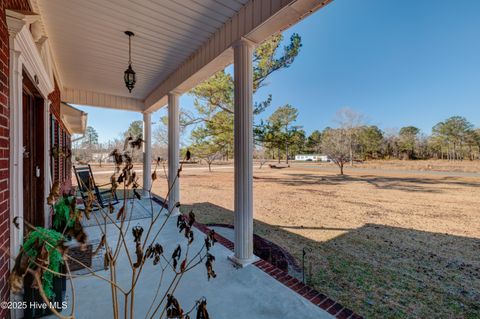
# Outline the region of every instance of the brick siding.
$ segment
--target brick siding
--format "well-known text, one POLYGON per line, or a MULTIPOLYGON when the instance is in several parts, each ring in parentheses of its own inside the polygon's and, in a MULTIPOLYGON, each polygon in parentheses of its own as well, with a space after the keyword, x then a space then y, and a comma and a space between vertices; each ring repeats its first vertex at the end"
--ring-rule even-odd
MULTIPOLYGON (((2 246, 0 257, 0 301, 8 300, 9 296, 9 289, 8 278, 9 270, 10 224, 9 217, 10 213, 9 206, 9 131, 9 87, 9 37, 5 14, 5 9, 31 10, 27 0, 1 0, 0 3, 0 242, 2 246)), ((0 309, 0 318, 9 318, 9 311, 5 309, 0 309)))
MULTIPOLYGON (((10 214, 9 191, 9 159, 10 155, 9 144, 10 125, 9 120, 9 41, 8 28, 6 22, 5 9, 11 9, 29 11, 31 10, 27 0, 0 0, 0 243, 1 247, 0 252, 0 301, 8 300, 10 292, 8 281, 9 267, 10 227, 11 222, 9 219, 10 214)), ((60 91, 55 82, 55 91, 50 94, 49 99, 52 103, 52 112, 58 120, 58 125, 62 132, 67 132, 64 125, 60 119, 60 91)), ((63 170, 59 175, 63 183, 63 191, 67 192, 71 189, 70 158, 61 161, 61 165, 56 166, 56 170, 63 170)), ((61 147, 70 147, 70 137, 68 133, 63 135, 62 143, 61 147)), ((9 318, 9 311, 5 309, 0 309, 0 318, 9 318)))

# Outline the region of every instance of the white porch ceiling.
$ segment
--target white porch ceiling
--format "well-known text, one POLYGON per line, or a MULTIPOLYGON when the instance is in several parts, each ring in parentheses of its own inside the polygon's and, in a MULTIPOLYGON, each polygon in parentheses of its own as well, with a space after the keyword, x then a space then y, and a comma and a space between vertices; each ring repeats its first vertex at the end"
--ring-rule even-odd
POLYGON ((30 0, 33 9, 41 15, 44 31, 53 53, 64 101, 69 103, 91 105, 146 112, 152 112, 166 104, 166 96, 170 92, 184 93, 233 61, 231 46, 243 36, 255 43, 259 43, 275 33, 285 29, 333 0, 67 0, 30 0), (128 62, 128 38, 124 33, 127 29, 136 33, 132 40, 132 65, 137 74, 137 82, 131 95, 123 83, 123 74, 128 62))
POLYGON ((142 100, 186 59, 191 55, 249 0, 72 0, 38 0, 39 10, 52 47, 64 87, 126 97, 131 97, 142 100), (123 73, 127 66, 128 58, 128 38, 123 32, 129 29, 136 34, 132 39, 132 53, 133 67, 137 74, 137 84, 130 95, 123 82, 123 73))

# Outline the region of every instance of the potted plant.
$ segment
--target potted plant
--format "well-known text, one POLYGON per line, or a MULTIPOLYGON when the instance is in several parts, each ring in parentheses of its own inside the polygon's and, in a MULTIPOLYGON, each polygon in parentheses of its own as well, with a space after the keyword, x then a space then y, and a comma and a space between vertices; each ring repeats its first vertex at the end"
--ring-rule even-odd
POLYGON ((24 315, 24 318, 34 318, 46 315, 51 313, 48 306, 43 308, 44 301, 39 291, 38 282, 36 282, 33 274, 27 270, 31 270, 41 278, 41 289, 45 295, 60 312, 65 295, 66 285, 65 277, 57 274, 64 273, 63 264, 63 248, 64 236, 60 233, 52 229, 46 229, 41 227, 37 227, 29 232, 25 239, 11 275, 12 287, 16 283, 24 287, 24 301, 29 305, 35 304, 39 307, 26 307, 24 315))
POLYGON ((52 228, 58 232, 64 234, 70 229, 74 226, 75 221, 79 213, 76 207, 76 198, 72 195, 66 195, 61 197, 54 205, 53 223, 52 228))

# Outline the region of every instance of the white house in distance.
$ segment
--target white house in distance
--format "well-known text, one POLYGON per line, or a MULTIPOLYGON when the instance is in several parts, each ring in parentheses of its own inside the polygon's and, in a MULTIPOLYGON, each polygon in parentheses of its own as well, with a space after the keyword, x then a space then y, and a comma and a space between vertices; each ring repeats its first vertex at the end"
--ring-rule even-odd
POLYGON ((308 154, 298 154, 300 155, 295 155, 295 160, 298 161, 313 161, 328 162, 330 161, 327 155, 308 154))

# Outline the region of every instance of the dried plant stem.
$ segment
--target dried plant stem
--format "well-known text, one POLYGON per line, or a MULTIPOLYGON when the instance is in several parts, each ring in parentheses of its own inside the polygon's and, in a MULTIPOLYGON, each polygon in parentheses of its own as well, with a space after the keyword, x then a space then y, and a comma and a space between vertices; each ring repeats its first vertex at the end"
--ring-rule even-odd
MULTIPOLYGON (((126 291, 119 286, 115 282, 104 277, 100 275, 96 274, 96 272, 90 267, 78 260, 68 255, 65 257, 79 264, 83 267, 89 271, 90 275, 96 277, 105 281, 112 285, 113 285, 123 293, 126 291)), ((82 276, 77 276, 80 277, 85 277, 88 275, 80 275, 82 276)))
MULTIPOLYGON (((161 215, 162 211, 166 208, 162 205, 157 216, 152 220, 147 231, 145 238, 142 245, 142 250, 144 250, 148 241, 151 232, 156 222, 161 215)), ((153 245, 155 241, 159 234, 163 229, 170 217, 172 212, 175 207, 168 207, 168 213, 163 223, 151 242, 153 245)), ((167 192, 166 199, 170 194, 172 189, 179 176, 179 173, 182 169, 183 165, 182 163, 172 184, 169 188, 167 192)), ((139 270, 131 289, 132 290, 135 288, 143 268, 144 262, 140 264, 139 270)), ((152 215, 153 217, 153 212, 152 215)))
MULTIPOLYGON (((176 278, 178 275, 178 280, 171 282, 174 283, 173 288, 170 293, 172 295, 173 295, 185 272, 180 273, 182 274, 176 274, 176 278)), ((162 311, 159 317, 160 318, 162 318, 167 308, 165 306, 162 311)), ((168 293, 171 287, 170 286, 165 295, 168 293)), ((159 307, 161 304, 160 302, 159 307)))
MULTIPOLYGON (((126 252, 128 260, 131 266, 133 267, 133 264, 130 253, 129 252, 126 245, 127 245, 125 239, 123 232, 120 228, 119 230, 120 235, 121 233, 121 238, 122 242, 125 247, 126 252)), ((101 226, 99 226, 100 229, 102 233, 102 235, 106 237, 106 226, 105 229, 105 233, 101 228, 101 226)), ((94 217, 97 223, 99 223, 98 220, 97 216, 94 215, 94 217)), ((106 248, 108 248, 108 242, 106 239, 105 244, 106 248)), ((104 215, 104 218, 109 217, 107 218, 112 218, 108 215, 104 215)), ((102 214, 106 214, 103 212, 102 210, 102 214)))
MULTIPOLYGON (((116 286, 115 284, 111 284, 112 302, 112 304, 114 319, 119 319, 118 306, 118 299, 116 286)), ((114 262, 111 258, 110 261, 110 273, 111 281, 116 283, 115 268, 114 262)), ((127 306, 126 304, 125 307, 127 306)))
POLYGON ((73 317, 75 312, 75 305, 76 301, 75 288, 71 274, 70 268, 68 264, 69 263, 65 261, 65 266, 67 270, 67 272, 71 287, 72 298, 72 302, 71 317, 73 317))
MULTIPOLYGON (((143 268, 144 262, 140 265, 138 273, 132 286, 131 289, 132 291, 136 286, 137 282, 139 278, 143 268)), ((170 216, 170 213, 166 218, 162 225, 161 226, 159 231, 152 241, 151 244, 153 245, 156 238, 157 238, 158 234, 163 228, 168 220, 170 216)), ((145 246, 145 241, 144 244, 145 246)), ((163 257, 163 254, 162 255, 163 257)))
MULTIPOLYGON (((180 274, 176 273, 172 281, 166 291, 164 295, 160 301, 155 308, 154 312, 153 313, 150 317, 150 319, 154 319, 153 318, 158 311, 161 305, 165 299, 167 295, 171 288, 174 284, 179 275, 180 274)), ((158 318, 161 318, 161 314, 160 317, 158 318)))
POLYGON ((156 292, 152 301, 145 315, 145 319, 149 316, 148 315, 153 307, 154 303, 155 305, 155 300, 157 299, 160 289, 161 286, 163 281, 163 277, 165 272, 166 267, 162 267, 161 266, 162 270, 159 282, 157 286, 156 292))
MULTIPOLYGON (((130 319, 134 319, 134 303, 135 289, 131 289, 130 294, 130 305, 131 303, 130 310, 130 319)), ((131 284, 133 288, 135 278, 136 268, 133 268, 132 271, 132 277, 131 284)))
POLYGON ((125 294, 124 297, 124 318, 126 319, 128 318, 127 313, 128 315, 128 294, 125 294))
POLYGON ((45 303, 49 308, 52 312, 54 314, 61 319, 73 319, 76 317, 72 316, 62 316, 55 308, 50 305, 50 301, 46 295, 44 290, 43 288, 42 281, 38 273, 30 269, 28 271, 32 274, 37 285, 39 290, 40 295, 45 303))
MULTIPOLYGON (((93 221, 100 231, 103 241, 98 245, 97 252, 101 247, 105 247, 105 267, 109 267, 109 276, 98 275, 93 269, 77 259, 69 255, 67 251, 62 251, 66 267, 66 274, 50 270, 44 265, 38 264, 36 260, 32 261, 35 269, 28 269, 34 276, 42 298, 45 302, 49 303, 43 288, 39 270, 47 271, 58 276, 68 277, 71 285, 72 303, 70 316, 62 316, 56 309, 52 309, 53 314, 62 319, 74 319, 76 298, 73 279, 90 275, 109 283, 111 291, 113 319, 120 319, 121 313, 121 295, 123 295, 123 318, 128 319, 134 319, 135 313, 135 307, 136 288, 146 261, 147 254, 143 252, 148 245, 153 246, 166 226, 178 204, 166 207, 165 202, 155 214, 152 196, 154 178, 148 188, 151 213, 151 220, 146 222, 147 231, 142 239, 143 227, 139 226, 132 228, 136 239, 136 249, 141 247, 143 256, 138 251, 130 252, 131 247, 127 241, 127 233, 131 227, 135 206, 135 199, 127 198, 127 193, 132 190, 136 196, 140 199, 137 191, 139 187, 131 159, 126 153, 121 153, 126 159, 121 178, 123 179, 123 198, 120 202, 124 211, 119 217, 111 216, 112 207, 102 207, 93 190, 85 185, 84 180, 78 180, 86 190, 88 197, 85 201, 85 216, 93 213, 93 221), (130 287, 121 288, 117 275, 117 262, 124 248, 131 271, 130 287), (82 266, 88 271, 88 275, 73 275, 68 262, 74 262, 82 266), (107 220, 112 224, 110 235, 111 239, 109 242, 107 235, 107 220), (160 225, 156 225, 160 219, 162 215, 166 215, 160 225), (141 228, 141 233, 136 235, 137 228, 141 228), (94 214, 92 210, 92 205, 96 207, 94 214), (118 232, 118 237, 115 233, 115 228, 118 232), (135 254, 137 260, 135 265, 135 254)), ((205 256, 206 243, 189 259, 190 248, 190 242, 186 245, 184 258, 180 260, 180 253, 170 259, 165 258, 164 253, 160 253, 160 259, 155 255, 154 264, 160 268, 161 272, 158 284, 155 293, 144 318, 163 318, 167 309, 165 304, 168 296, 174 294, 184 274, 202 262, 205 256), (173 277, 165 290, 160 288, 167 284, 164 278, 166 271, 170 272, 170 268, 173 272, 173 277), (178 264, 173 268, 173 263, 178 264)), ((171 184, 168 188, 165 201, 170 197, 183 169, 183 163, 181 163, 171 184)), ((119 176, 116 184, 116 174, 120 171, 121 159, 115 168, 115 172, 112 176, 112 194, 122 182, 119 176)), ((63 235, 69 231, 68 222, 61 235, 63 235)), ((198 304, 198 300, 194 305, 186 314, 190 314, 198 304)), ((160 164, 158 160, 154 167, 155 175, 160 164)), ((63 247, 55 247, 46 241, 49 246, 61 250, 63 247)), ((37 230, 37 228, 25 222, 28 227, 37 230)), ((166 178, 168 182, 165 165, 163 165, 166 178)), ((81 244, 86 244, 82 239, 81 244)), ((76 218, 75 222, 80 222, 76 218)), ((54 209, 54 205, 50 206, 54 209)))
MULTIPOLYGON (((174 280, 173 278, 172 282, 165 293, 164 296, 160 302, 157 306, 152 316, 153 317, 158 310, 167 295, 172 287, 173 285, 173 288, 170 294, 173 295, 181 279, 186 272, 187 271, 183 271, 177 272, 174 268, 175 275, 174 280), (175 279, 179 278, 178 279, 178 280, 175 279)), ((187 250, 185 254, 185 260, 187 260, 190 246, 187 246, 187 250)), ((159 317, 160 318, 162 318, 164 313, 166 309, 166 307, 164 307, 159 317)))

